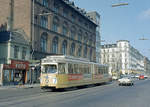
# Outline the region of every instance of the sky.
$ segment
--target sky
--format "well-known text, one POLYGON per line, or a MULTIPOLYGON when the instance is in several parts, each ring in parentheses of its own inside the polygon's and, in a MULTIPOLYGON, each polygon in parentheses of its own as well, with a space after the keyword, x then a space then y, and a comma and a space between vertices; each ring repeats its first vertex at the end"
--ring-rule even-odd
POLYGON ((138 50, 143 55, 149 58, 150 60, 150 0, 74 0, 76 6, 81 7, 79 8, 84 8, 87 12, 92 11, 97 11, 101 16, 101 20, 100 18, 101 24, 100 23, 101 30, 100 28, 101 35, 101 39, 106 41, 102 44, 109 44, 116 43, 116 41, 121 40, 128 40, 132 46, 138 50), (116 7, 111 7, 112 4, 123 3, 129 3, 129 5, 116 7), (143 37, 149 39, 147 40, 138 40, 143 37))

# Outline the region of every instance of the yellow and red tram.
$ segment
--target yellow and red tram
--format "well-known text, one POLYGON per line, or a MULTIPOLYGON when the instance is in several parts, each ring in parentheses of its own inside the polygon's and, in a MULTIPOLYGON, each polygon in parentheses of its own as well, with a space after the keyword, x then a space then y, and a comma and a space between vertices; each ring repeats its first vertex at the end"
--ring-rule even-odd
POLYGON ((110 81, 110 77, 108 73, 108 66, 97 63, 91 62, 88 60, 80 58, 76 58, 71 56, 59 55, 56 55, 52 56, 48 56, 41 61, 41 72, 40 81, 40 85, 42 89, 49 88, 55 89, 73 87, 82 86, 92 84, 104 83, 110 81))

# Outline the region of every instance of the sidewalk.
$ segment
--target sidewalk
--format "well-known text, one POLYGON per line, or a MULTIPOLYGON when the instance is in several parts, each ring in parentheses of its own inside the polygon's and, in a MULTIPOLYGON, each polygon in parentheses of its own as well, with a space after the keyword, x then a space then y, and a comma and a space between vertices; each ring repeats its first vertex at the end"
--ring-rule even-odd
POLYGON ((21 88, 31 88, 40 87, 40 84, 27 84, 23 85, 14 85, 4 86, 0 86, 0 90, 8 89, 21 88))

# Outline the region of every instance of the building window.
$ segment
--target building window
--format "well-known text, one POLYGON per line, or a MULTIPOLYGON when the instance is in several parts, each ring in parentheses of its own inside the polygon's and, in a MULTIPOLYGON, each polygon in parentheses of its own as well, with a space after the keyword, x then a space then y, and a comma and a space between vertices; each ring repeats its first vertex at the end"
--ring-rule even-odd
POLYGON ((64 26, 63 25, 62 34, 66 36, 67 36, 67 34, 68 32, 66 27, 64 26))
POLYGON ((52 30, 56 32, 58 32, 59 23, 59 19, 56 17, 54 17, 53 21, 52 30))
POLYGON ((86 32, 84 38, 84 43, 87 43, 88 41, 88 34, 86 32))
POLYGON ((47 48, 47 33, 43 33, 41 36, 41 50, 42 52, 46 52, 47 48))
POLYGON ((48 0, 43 0, 42 4, 44 5, 42 6, 48 7, 48 0))
POLYGON ((87 55, 87 45, 84 49, 84 56, 86 59, 87 55))
POLYGON ((55 3, 53 10, 55 13, 58 13, 59 9, 57 5, 55 3))
POLYGON ((58 52, 58 37, 54 37, 52 43, 52 53, 57 54, 58 52))
POLYGON ((27 48, 23 47, 22 52, 22 59, 26 60, 24 59, 26 59, 26 54, 27 48))
POLYGON ((76 30, 74 26, 71 28, 70 37, 73 39, 75 39, 75 34, 76 30))
POLYGON ((62 29, 62 34, 66 36, 68 35, 68 28, 67 30, 68 26, 67 22, 64 22, 62 29))
POLYGON ((65 39, 62 44, 62 54, 66 55, 67 53, 67 41, 65 39))
POLYGON ((18 58, 19 54, 19 46, 14 46, 14 58, 18 58))
POLYGON ((77 55, 79 56, 77 57, 81 57, 81 54, 82 46, 79 46, 77 55))
POLYGON ((74 56, 75 50, 75 43, 73 43, 71 44, 70 55, 74 56))
POLYGON ((36 2, 41 3, 40 0, 36 0, 36 2))
POLYGON ((48 17, 46 16, 41 16, 41 18, 40 23, 41 27, 48 28, 48 17))
POLYGON ((73 14, 71 17, 72 22, 75 22, 75 16, 73 14))
POLYGON ((92 49, 90 49, 90 60, 92 60, 92 49))
POLYGON ((66 17, 68 16, 68 14, 67 10, 63 9, 63 16, 66 17))
POLYGON ((79 31, 78 36, 78 41, 82 41, 82 33, 83 32, 79 31))
MULTIPOLYGON (((89 45, 92 46, 92 35, 90 36, 89 45)), ((98 48, 100 44, 98 42, 98 48)))
POLYGON ((53 31, 57 32, 58 30, 58 24, 54 23, 53 24, 52 28, 53 30, 53 31))

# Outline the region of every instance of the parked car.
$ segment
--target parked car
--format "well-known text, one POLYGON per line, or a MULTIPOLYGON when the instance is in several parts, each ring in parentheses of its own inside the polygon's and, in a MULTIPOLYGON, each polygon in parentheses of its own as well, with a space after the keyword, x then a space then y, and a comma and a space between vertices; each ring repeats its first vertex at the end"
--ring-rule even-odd
POLYGON ((124 77, 120 79, 118 79, 118 84, 119 86, 126 85, 127 86, 128 85, 132 86, 130 85, 134 85, 133 80, 129 77, 124 77))
POLYGON ((146 75, 144 75, 144 78, 147 79, 149 77, 146 75))
POLYGON ((145 80, 144 75, 140 75, 139 78, 139 80, 144 80, 144 78, 145 80))
POLYGON ((112 76, 112 80, 117 80, 119 78, 116 76, 112 76))

